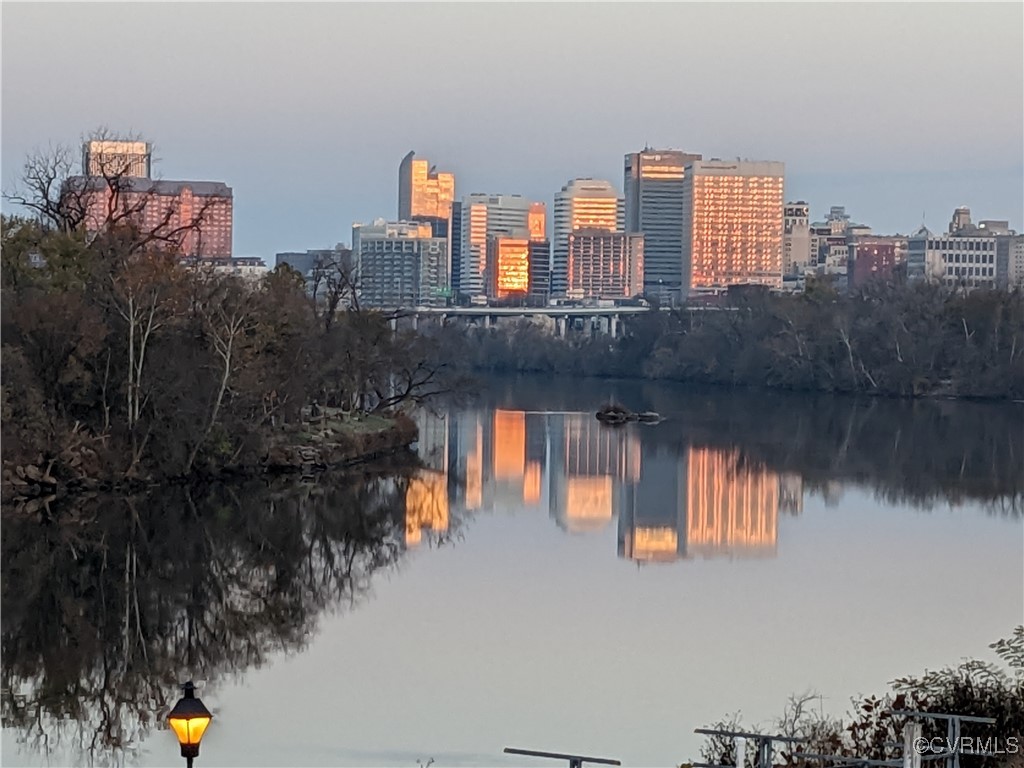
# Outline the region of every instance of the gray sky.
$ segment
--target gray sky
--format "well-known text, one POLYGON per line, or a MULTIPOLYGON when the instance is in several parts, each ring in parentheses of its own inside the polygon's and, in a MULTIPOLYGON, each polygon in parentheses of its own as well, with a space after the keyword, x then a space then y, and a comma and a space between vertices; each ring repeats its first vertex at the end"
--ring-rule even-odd
POLYGON ((975 218, 1007 219, 1021 231, 1024 217, 1024 4, 794 4, 214 4, 30 4, 2 3, 2 177, 9 189, 27 150, 50 141, 73 143, 97 125, 140 132, 157 144, 157 172, 164 178, 223 180, 235 189, 235 254, 273 257, 275 251, 321 247, 350 241, 352 221, 397 214, 397 165, 410 148, 456 176, 458 196, 475 191, 521 193, 549 203, 563 183, 574 176, 606 177, 622 188, 622 154, 648 145, 702 152, 706 156, 780 160, 787 164, 786 197, 809 201, 816 219, 837 203, 879 232, 910 231, 924 221, 943 229, 956 205, 970 205, 975 218))

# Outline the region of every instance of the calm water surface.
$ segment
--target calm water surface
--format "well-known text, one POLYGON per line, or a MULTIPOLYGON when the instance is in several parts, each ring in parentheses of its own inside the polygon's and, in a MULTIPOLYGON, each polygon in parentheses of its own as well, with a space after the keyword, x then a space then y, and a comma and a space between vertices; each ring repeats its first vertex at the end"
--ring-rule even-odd
POLYGON ((941 402, 913 403, 702 391, 655 384, 520 379, 491 382, 477 401, 421 415, 420 470, 396 464, 308 483, 282 482, 165 490, 145 497, 85 500, 47 512, 7 509, 3 527, 3 764, 181 764, 176 743, 159 725, 176 681, 192 676, 208 681, 199 694, 216 715, 196 766, 239 765, 444 765, 544 765, 500 754, 507 745, 615 757, 632 766, 669 766, 697 756, 701 742, 691 731, 733 712, 768 727, 791 693, 817 690, 824 710, 842 713, 857 693, 883 693, 891 679, 973 657, 992 658, 986 647, 1024 619, 1024 410, 1020 407, 941 402), (658 426, 601 427, 591 413, 608 397, 668 417, 658 426))

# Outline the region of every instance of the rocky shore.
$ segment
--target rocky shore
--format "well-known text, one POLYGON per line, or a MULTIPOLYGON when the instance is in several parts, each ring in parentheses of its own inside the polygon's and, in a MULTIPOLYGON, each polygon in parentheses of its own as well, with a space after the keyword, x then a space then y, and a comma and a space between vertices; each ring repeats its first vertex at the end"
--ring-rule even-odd
POLYGON ((34 461, 17 464, 5 461, 0 486, 0 498, 5 503, 23 504, 30 502, 45 504, 55 499, 84 492, 132 490, 164 483, 178 483, 222 477, 293 473, 309 474, 369 461, 406 450, 417 441, 418 431, 414 421, 403 413, 384 416, 372 414, 348 416, 323 411, 316 417, 304 419, 302 423, 284 427, 267 434, 265 453, 258 462, 250 464, 226 464, 213 471, 198 471, 186 476, 164 475, 152 472, 131 477, 119 476, 102 465, 95 450, 84 445, 50 459, 38 454, 34 461))

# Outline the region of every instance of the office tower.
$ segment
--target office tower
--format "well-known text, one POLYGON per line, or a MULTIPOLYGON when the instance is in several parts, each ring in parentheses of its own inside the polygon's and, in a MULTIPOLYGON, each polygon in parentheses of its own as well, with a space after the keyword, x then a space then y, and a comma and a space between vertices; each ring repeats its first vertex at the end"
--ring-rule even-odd
POLYGON ((232 255, 233 197, 231 188, 220 182, 155 180, 125 176, 113 186, 102 176, 68 178, 62 194, 75 196, 85 212, 83 223, 87 232, 99 232, 113 221, 131 222, 143 233, 156 235, 154 243, 172 250, 187 258, 228 259, 232 255))
POLYGON ((530 241, 523 230, 505 235, 496 235, 488 238, 486 265, 487 285, 486 291, 488 298, 503 300, 513 298, 525 299, 530 290, 530 255, 529 251, 530 241))
POLYGON ((461 256, 462 246, 462 204, 458 201, 453 201, 451 208, 449 247, 449 262, 450 284, 453 297, 457 299, 461 291, 461 270, 462 260, 461 256))
POLYGON ((803 201, 785 203, 783 219, 783 275, 804 275, 806 271, 812 264, 812 257, 809 215, 809 205, 803 201))
MULTIPOLYGON (((449 220, 451 204, 454 200, 455 178, 451 173, 438 172, 424 159, 415 159, 415 152, 409 152, 402 160, 399 171, 399 196, 398 217, 399 221, 409 221, 427 219, 449 220)), ((434 227, 435 237, 438 230, 434 227)))
POLYGON ((529 240, 529 259, 530 281, 529 297, 537 304, 546 304, 551 295, 550 272, 550 266, 551 250, 550 241, 546 239, 540 240, 529 240))
POLYGON ((641 234, 631 234, 590 229, 579 229, 569 234, 566 273, 566 296, 571 299, 622 299, 634 297, 642 293, 645 258, 645 236, 641 234))
POLYGON ((758 284, 781 288, 782 266, 783 193, 784 164, 780 162, 750 161, 713 161, 694 161, 688 165, 684 181, 684 208, 683 231, 684 258, 692 267, 691 290, 719 289, 738 284, 758 284))
POLYGON ((625 232, 644 234, 644 294, 657 297, 665 304, 676 303, 688 294, 690 266, 683 261, 682 232, 683 201, 682 194, 685 165, 689 162, 702 159, 702 155, 673 150, 654 150, 646 148, 640 152, 626 154, 624 168, 625 232))
POLYGON ((475 193, 463 198, 461 206, 460 289, 462 294, 474 297, 486 296, 487 258, 488 238, 522 232, 527 239, 538 238, 543 230, 544 203, 532 203, 521 195, 494 195, 475 193))
POLYGON ((488 238, 488 242, 485 274, 486 294, 489 299, 503 300, 512 299, 529 300, 531 306, 546 303, 550 290, 550 243, 546 240, 532 240, 524 230, 515 230, 507 234, 498 234, 488 238))
POLYGON ((152 149, 150 144, 140 141, 110 140, 91 140, 83 143, 82 175, 87 176, 94 176, 110 178, 151 178, 151 161, 152 149))
POLYGON ((389 222, 379 219, 370 224, 353 224, 353 247, 360 302, 363 307, 392 309, 401 307, 432 306, 444 306, 448 292, 447 271, 447 239, 433 236, 430 224, 423 222, 389 222))
MULTIPOLYGON (((947 286, 969 288, 994 288, 998 285, 997 252, 1001 237, 995 233, 999 228, 974 226, 971 222, 969 209, 957 208, 954 214, 947 233, 932 233, 924 226, 908 238, 907 249, 908 278, 912 280, 926 280, 943 283, 947 286)), ((1005 271, 1010 271, 1007 263, 1005 271)))
POLYGON ((568 274, 569 238, 572 233, 581 229, 620 232, 624 232, 624 199, 609 181, 587 178, 578 178, 569 182, 555 195, 552 249, 552 296, 565 297, 568 289, 568 274))

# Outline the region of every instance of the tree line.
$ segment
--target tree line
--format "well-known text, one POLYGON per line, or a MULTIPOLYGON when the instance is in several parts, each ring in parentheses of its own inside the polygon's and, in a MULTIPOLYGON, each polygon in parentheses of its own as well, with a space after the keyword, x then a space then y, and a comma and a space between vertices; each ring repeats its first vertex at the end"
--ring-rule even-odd
POLYGON ((560 338, 539 325, 523 321, 510 328, 490 329, 447 327, 436 331, 444 357, 477 371, 581 374, 610 377, 637 377, 719 385, 764 387, 802 391, 840 392, 903 397, 944 395, 999 399, 1024 399, 1024 293, 992 290, 965 291, 929 283, 871 283, 848 295, 839 294, 830 284, 819 282, 800 295, 775 295, 761 290, 736 290, 721 311, 654 311, 624 320, 625 333, 617 340, 583 331, 560 338))
POLYGON ((304 409, 334 407, 345 419, 369 412, 390 413, 444 390, 444 367, 428 349, 430 341, 408 330, 395 330, 392 315, 359 308, 353 266, 345 251, 320 261, 309 276, 282 266, 257 283, 189 263, 180 249, 183 231, 203 227, 202 207, 184 222, 169 208, 157 222, 143 216, 146 200, 133 193, 123 168, 104 170, 105 218, 97 221, 80 185, 67 184, 70 152, 60 148, 28 158, 19 190, 7 196, 34 213, 34 217, 2 217, 2 309, 3 405, 5 482, 17 466, 32 465, 34 478, 62 481, 71 478, 138 479, 186 476, 227 466, 246 467, 259 464, 271 440, 298 427, 304 409))

